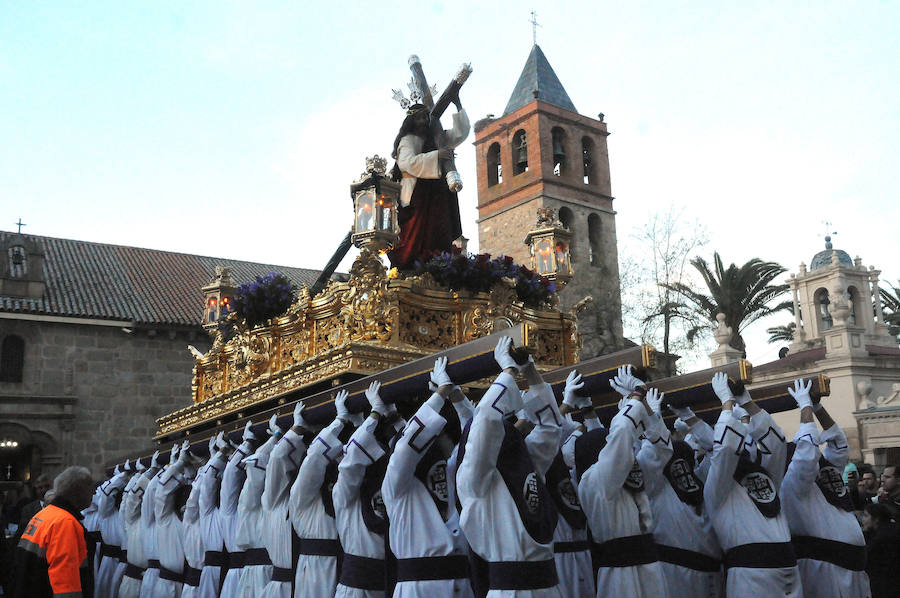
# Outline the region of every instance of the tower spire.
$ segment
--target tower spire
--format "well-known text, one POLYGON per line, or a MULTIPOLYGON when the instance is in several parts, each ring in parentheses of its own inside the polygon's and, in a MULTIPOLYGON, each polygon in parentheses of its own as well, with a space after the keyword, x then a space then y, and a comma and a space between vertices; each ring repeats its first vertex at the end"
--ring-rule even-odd
POLYGON ((540 26, 536 19, 536 15, 537 15, 536 11, 532 10, 531 13, 531 18, 529 22, 532 24, 533 38, 533 45, 537 45, 536 36, 537 27, 540 26))

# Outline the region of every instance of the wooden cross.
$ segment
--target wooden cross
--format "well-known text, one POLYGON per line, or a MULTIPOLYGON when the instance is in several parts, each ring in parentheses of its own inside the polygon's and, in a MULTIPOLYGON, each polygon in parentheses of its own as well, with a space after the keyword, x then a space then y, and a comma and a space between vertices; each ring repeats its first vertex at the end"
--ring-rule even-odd
POLYGON ((533 34, 533 42, 536 46, 536 30, 539 25, 536 19, 536 11, 532 10, 531 13, 531 18, 529 22, 532 24, 533 34))
POLYGON ((18 233, 21 233, 21 229, 24 225, 25 226, 27 225, 21 221, 21 218, 19 218, 17 223, 14 224, 18 226, 18 233))

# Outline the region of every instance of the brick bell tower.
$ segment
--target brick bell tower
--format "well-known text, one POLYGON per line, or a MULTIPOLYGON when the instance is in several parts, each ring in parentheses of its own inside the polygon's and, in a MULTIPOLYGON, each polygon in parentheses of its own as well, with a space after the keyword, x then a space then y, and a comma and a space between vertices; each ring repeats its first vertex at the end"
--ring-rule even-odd
POLYGON ((579 327, 584 339, 583 359, 623 348, 623 337, 615 223, 607 146, 607 126, 601 113, 598 120, 579 114, 539 46, 534 44, 503 114, 498 118, 488 117, 477 122, 474 126, 477 170, 479 247, 482 252, 513 256, 518 263, 530 264, 530 255, 522 240, 536 222, 538 207, 552 207, 573 234, 571 249, 574 277, 560 294, 562 309, 568 309, 590 294, 594 302, 579 314, 579 327))

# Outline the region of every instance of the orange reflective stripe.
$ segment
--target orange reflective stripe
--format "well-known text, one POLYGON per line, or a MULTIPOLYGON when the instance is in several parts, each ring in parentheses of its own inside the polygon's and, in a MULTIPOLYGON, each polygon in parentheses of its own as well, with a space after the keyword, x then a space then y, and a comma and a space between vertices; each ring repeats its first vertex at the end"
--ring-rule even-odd
POLYGON ((87 556, 86 544, 82 526, 72 514, 54 505, 49 505, 33 518, 28 530, 30 537, 23 536, 19 546, 37 555, 47 562, 48 580, 55 596, 81 596, 81 581, 80 568, 87 556))
POLYGON ((46 560, 46 549, 23 536, 20 540, 17 546, 22 549, 32 553, 36 555, 43 560, 46 560))

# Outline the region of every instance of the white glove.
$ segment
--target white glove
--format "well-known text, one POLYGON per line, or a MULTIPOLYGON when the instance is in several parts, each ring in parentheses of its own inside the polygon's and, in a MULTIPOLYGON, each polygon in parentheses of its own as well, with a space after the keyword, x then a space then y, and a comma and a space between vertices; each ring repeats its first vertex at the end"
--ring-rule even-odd
POLYGON ((654 413, 661 414, 661 405, 664 395, 665 394, 660 392, 655 388, 650 388, 647 393, 646 400, 648 404, 654 413))
POLYGON ((178 457, 180 450, 180 446, 178 443, 174 443, 171 449, 170 454, 169 464, 174 464, 178 457))
POLYGON ((591 405, 590 397, 581 397, 577 395, 576 391, 580 389, 584 386, 581 375, 577 370, 573 370, 567 377, 565 387, 563 393, 563 403, 575 409, 587 407, 591 405))
POLYGON ((267 432, 272 436, 281 437, 283 434, 283 430, 277 425, 278 414, 276 413, 271 416, 271 417, 268 423, 268 427, 267 432))
MULTIPOLYGON (((527 421, 531 423, 535 423, 527 410, 523 408, 516 412, 516 418, 519 420, 527 421)), ((524 396, 523 399, 524 401, 524 396)))
POLYGON ((141 473, 147 469, 147 467, 143 465, 142 460, 138 459, 135 464, 135 468, 137 473, 141 473))
POLYGON ((499 339, 494 351, 494 358, 503 371, 508 368, 513 368, 518 371, 521 366, 519 366, 510 354, 510 350, 512 341, 510 337, 504 336, 499 339))
POLYGON ((218 436, 214 436, 209 439, 208 444, 208 451, 210 456, 214 455, 216 447, 216 443, 218 436))
POLYGON ((247 441, 257 439, 251 428, 252 426, 252 422, 248 421, 245 427, 242 438, 243 441, 247 441))
POLYGON ((739 405, 734 407, 732 413, 733 417, 737 419, 742 421, 746 417, 750 417, 749 413, 742 407, 741 408, 739 405))
POLYGON ((346 405, 346 401, 349 397, 349 393, 346 389, 342 389, 337 394, 334 401, 336 413, 336 418, 346 422, 353 421, 353 417, 346 405))
POLYGON ((215 438, 213 445, 214 449, 218 451, 223 451, 229 446, 226 440, 224 431, 220 431, 218 435, 215 438))
POLYGON ((687 420, 696 416, 689 406, 681 407, 676 407, 669 404, 668 405, 669 410, 673 412, 680 420, 687 420))
POLYGON ((129 473, 135 470, 132 466, 130 459, 126 459, 126 461, 123 468, 124 471, 129 473))
POLYGON ((382 416, 385 416, 390 412, 387 406, 381 398, 379 392, 381 386, 381 382, 376 380, 371 383, 365 394, 371 406, 372 411, 382 416))
POLYGON ((302 401, 298 401, 294 409, 293 416, 294 426, 303 428, 308 430, 312 428, 308 425, 303 416, 303 412, 305 409, 305 405, 302 401))
POLYGON ((728 385, 728 375, 724 372, 717 372, 712 379, 712 387, 715 393, 723 405, 728 401, 733 401, 736 399, 728 385))
POLYGON ((187 462, 190 455, 189 449, 190 445, 190 440, 184 440, 179 451, 178 456, 178 462, 183 464, 187 462))
POLYGON ((430 381, 438 387, 452 385, 453 383, 446 371, 448 360, 449 359, 445 356, 435 359, 434 367, 430 375, 430 381))
POLYGON ((808 407, 812 407, 812 400, 810 396, 810 390, 813 382, 802 379, 798 379, 793 382, 793 387, 788 387, 788 392, 794 399, 797 405, 801 409, 808 407))
POLYGON ((120 469, 119 463, 118 465, 117 463, 114 469, 113 476, 111 477, 114 477, 121 474, 122 472, 120 469))
POLYGON ((150 466, 151 468, 155 468, 159 467, 158 462, 159 457, 160 455, 160 451, 158 450, 156 451, 155 451, 151 459, 151 463, 150 466))
POLYGON ((632 375, 632 366, 630 365, 620 366, 617 371, 617 375, 610 382, 611 387, 624 397, 628 397, 638 386, 644 385, 644 382, 632 375))
POLYGON ((691 431, 691 427, 685 422, 681 419, 676 419, 674 422, 674 427, 676 431, 680 434, 682 438, 686 437, 691 431))

